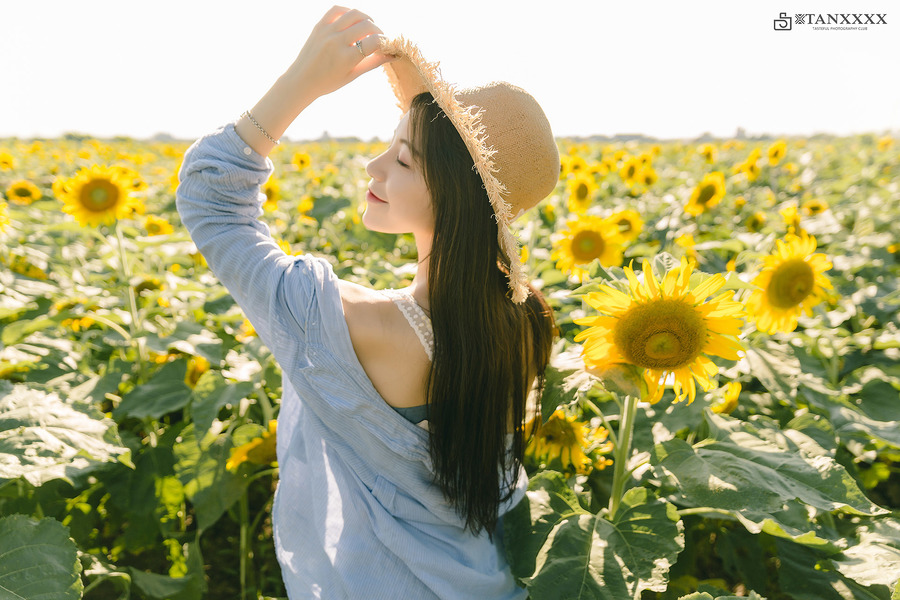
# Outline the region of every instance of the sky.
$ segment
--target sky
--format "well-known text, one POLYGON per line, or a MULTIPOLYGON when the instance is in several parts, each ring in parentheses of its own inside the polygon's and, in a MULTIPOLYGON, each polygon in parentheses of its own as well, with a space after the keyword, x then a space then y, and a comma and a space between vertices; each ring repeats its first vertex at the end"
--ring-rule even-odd
MULTIPOLYGON (((690 139, 707 132, 718 137, 732 137, 740 126, 749 135, 900 133, 900 79, 896 74, 900 48, 900 5, 891 0, 759 0, 752 2, 641 0, 604 1, 462 0, 436 3, 392 0, 361 0, 349 6, 362 10, 389 36, 402 35, 417 43, 425 59, 440 62, 443 77, 460 88, 502 79, 528 90, 544 108, 556 137, 642 134, 664 139, 690 139), (793 25, 791 31, 775 31, 774 21, 782 13, 885 14, 886 24, 868 25, 866 30, 813 30, 811 25, 793 25)), ((316 0, 177 0, 2 0, 0 137, 56 137, 68 131, 102 137, 121 135, 143 139, 162 132, 190 141, 233 119, 254 104, 297 55, 312 28, 333 3, 316 0)), ((322 135, 390 139, 400 114, 381 68, 312 103, 285 133, 292 140, 316 139, 322 135)))

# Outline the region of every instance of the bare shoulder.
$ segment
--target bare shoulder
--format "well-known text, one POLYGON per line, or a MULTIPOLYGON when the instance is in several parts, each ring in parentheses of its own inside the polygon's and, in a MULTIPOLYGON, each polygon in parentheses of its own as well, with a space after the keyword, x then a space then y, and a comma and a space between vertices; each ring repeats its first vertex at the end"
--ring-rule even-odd
POLYGON ((390 321, 394 311, 390 299, 374 290, 351 282, 340 280, 339 287, 345 318, 353 336, 354 332, 360 335, 376 335, 391 327, 390 321))
POLYGON ((388 404, 399 407, 414 406, 424 403, 424 382, 429 366, 428 359, 416 335, 392 300, 384 294, 353 283, 341 281, 339 286, 344 313, 353 347, 359 361, 375 388, 388 404))

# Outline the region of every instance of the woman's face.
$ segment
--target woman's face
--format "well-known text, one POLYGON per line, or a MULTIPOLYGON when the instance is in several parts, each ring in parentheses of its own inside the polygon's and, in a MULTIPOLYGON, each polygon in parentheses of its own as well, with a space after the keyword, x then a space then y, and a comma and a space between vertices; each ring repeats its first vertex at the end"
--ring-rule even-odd
POLYGON ((412 142, 408 135, 409 114, 407 112, 400 121, 391 144, 385 152, 371 160, 366 166, 366 170, 371 179, 366 197, 367 204, 362 220, 364 225, 371 230, 386 233, 412 233, 416 235, 433 235, 434 221, 430 196, 424 180, 421 164, 413 154, 412 142))

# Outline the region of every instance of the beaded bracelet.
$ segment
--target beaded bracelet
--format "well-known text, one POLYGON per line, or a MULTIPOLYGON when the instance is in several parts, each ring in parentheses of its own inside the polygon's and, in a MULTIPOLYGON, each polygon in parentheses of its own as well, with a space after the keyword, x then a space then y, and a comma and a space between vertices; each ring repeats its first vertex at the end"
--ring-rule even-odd
POLYGON ((246 116, 266 138, 274 144, 279 146, 280 141, 273 138, 254 118, 249 111, 245 111, 241 116, 246 116))

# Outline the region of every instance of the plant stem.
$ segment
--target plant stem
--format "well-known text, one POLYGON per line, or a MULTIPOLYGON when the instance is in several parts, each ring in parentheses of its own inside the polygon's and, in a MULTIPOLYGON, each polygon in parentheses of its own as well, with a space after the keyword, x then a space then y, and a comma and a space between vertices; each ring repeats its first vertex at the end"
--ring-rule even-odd
POLYGON ((137 335, 142 329, 141 322, 137 307, 134 289, 130 282, 131 276, 131 271, 125 246, 124 238, 117 220, 115 228, 118 244, 119 255, 123 277, 126 285, 131 319, 129 326, 132 341, 136 342, 138 354, 138 366, 140 380, 144 379, 144 372, 147 359, 143 338, 137 335))
POLYGON ((249 523, 249 503, 247 490, 246 489, 240 499, 239 505, 240 515, 240 578, 241 600, 246 600, 247 584, 248 553, 249 523))
POLYGON ((619 422, 618 443, 615 450, 613 480, 609 506, 609 520, 614 519, 620 503, 624 494, 626 480, 629 476, 627 469, 627 462, 631 454, 632 437, 638 399, 632 396, 626 396, 621 418, 619 422))

